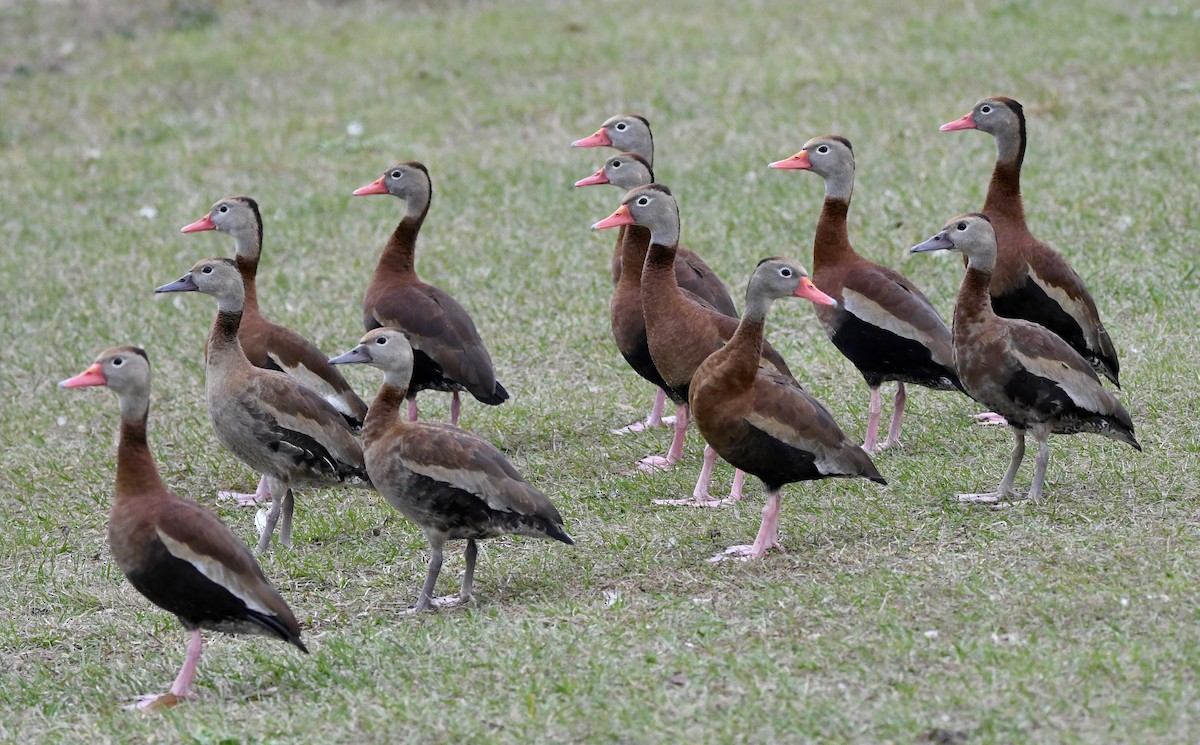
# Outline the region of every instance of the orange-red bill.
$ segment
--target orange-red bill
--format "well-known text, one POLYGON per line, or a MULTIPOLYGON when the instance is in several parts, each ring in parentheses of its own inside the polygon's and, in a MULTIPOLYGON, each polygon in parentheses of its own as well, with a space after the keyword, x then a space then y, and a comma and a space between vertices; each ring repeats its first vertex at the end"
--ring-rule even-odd
POLYGON ((777 169, 790 169, 811 170, 811 164, 806 150, 802 150, 789 158, 769 163, 767 167, 777 169))
POLYGON ((592 225, 592 230, 596 230, 633 224, 634 220, 626 205, 621 205, 612 215, 592 225))
POLYGON ((185 226, 180 229, 182 233, 187 233, 210 230, 214 230, 215 226, 211 218, 211 214, 206 214, 204 217, 196 221, 185 226))
POLYGON ((973 118, 972 113, 968 113, 962 117, 951 122, 941 125, 940 131, 952 131, 968 129, 976 129, 977 125, 973 118))
POLYGON ((571 143, 572 147, 590 147, 611 146, 612 143, 603 127, 590 136, 577 140, 571 143))
POLYGON ((605 184, 609 184, 610 182, 605 173, 603 167, 602 167, 590 176, 581 179, 573 184, 576 187, 605 184))
POLYGON ((816 304, 836 306, 838 301, 816 287, 808 277, 802 277, 800 282, 793 294, 796 297, 804 298, 816 304))
POLYGON ((381 176, 380 178, 355 190, 352 194, 356 196, 384 194, 389 192, 384 182, 385 178, 381 176))
POLYGON ((62 381, 58 385, 63 388, 71 388, 93 386, 104 386, 107 382, 105 377, 101 369, 100 363, 94 363, 84 371, 75 376, 62 381))

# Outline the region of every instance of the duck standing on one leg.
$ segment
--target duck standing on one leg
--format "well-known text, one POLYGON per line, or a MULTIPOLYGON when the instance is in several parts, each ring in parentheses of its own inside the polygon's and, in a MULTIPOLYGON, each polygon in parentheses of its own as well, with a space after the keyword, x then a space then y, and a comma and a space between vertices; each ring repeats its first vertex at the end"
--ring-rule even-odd
POLYGON ((64 388, 107 386, 118 395, 121 415, 115 492, 108 525, 108 543, 116 563, 135 589, 156 605, 176 615, 191 635, 184 664, 168 694, 140 696, 137 708, 169 708, 188 696, 202 650, 201 629, 270 636, 286 641, 307 654, 299 626, 290 608, 270 583, 243 542, 209 510, 170 491, 162 481, 147 440, 151 369, 145 350, 131 346, 119 346, 104 350, 87 370, 58 384, 64 388))
POLYGON ((989 218, 982 214, 969 214, 954 218, 935 236, 911 249, 913 253, 956 249, 967 258, 966 274, 954 307, 953 334, 956 365, 967 393, 1004 417, 1016 440, 1010 464, 996 492, 958 495, 961 501, 994 504, 1011 497, 1015 475, 1024 457, 1026 432, 1039 443, 1033 482, 1027 496, 1035 501, 1041 498, 1049 454, 1048 438, 1052 434, 1096 433, 1141 449, 1134 435, 1133 422, 1124 407, 1101 383, 1093 367, 1060 336, 1040 325, 1028 321, 1004 318, 994 312, 989 292, 997 259, 996 237, 989 218))

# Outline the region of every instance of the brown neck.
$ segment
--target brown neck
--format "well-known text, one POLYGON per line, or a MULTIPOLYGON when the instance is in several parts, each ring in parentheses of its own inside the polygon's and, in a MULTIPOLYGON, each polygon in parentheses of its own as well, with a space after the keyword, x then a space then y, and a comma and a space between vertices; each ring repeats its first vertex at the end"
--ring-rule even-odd
POLYGON ((245 257, 239 254, 235 258, 236 264, 243 281, 245 292, 245 303, 244 308, 246 312, 258 310, 256 283, 256 275, 259 261, 257 257, 253 258, 245 257))
POLYGON ((814 271, 819 271, 823 266, 835 263, 838 259, 855 254, 848 237, 847 218, 850 201, 847 199, 826 196, 817 225, 814 241, 814 271))
POLYGON ((989 290, 993 271, 972 267, 968 267, 955 304, 953 322, 953 329, 956 339, 972 325, 985 321, 994 315, 989 290))
POLYGON ((398 386, 385 381, 378 392, 366 415, 362 431, 364 445, 369 446, 397 425, 405 423, 401 410, 405 404, 407 392, 407 386, 398 386))
MULTIPOLYGON (((650 233, 647 228, 637 225, 628 225, 621 228, 621 233, 618 237, 618 244, 621 254, 621 274, 617 283, 622 284, 640 285, 650 243, 650 233)), ((674 259, 672 257, 672 268, 674 259)))
POLYGON ((388 241, 381 256, 375 274, 400 275, 410 275, 415 273, 415 251, 417 238, 428 208, 417 216, 406 215, 398 224, 388 241))
POLYGON ((147 416, 144 412, 139 419, 132 419, 122 416, 120 430, 120 437, 117 455, 117 463, 115 495, 118 500, 144 497, 160 494, 167 489, 162 481, 147 443, 147 416))
POLYGON ((1019 159, 1007 161, 997 160, 989 185, 983 211, 991 218, 1002 217, 1025 224, 1020 188, 1020 176, 1021 164, 1019 159))
POLYGON ((747 312, 742 318, 734 335, 725 346, 713 353, 713 361, 707 363, 716 366, 720 371, 718 375, 732 391, 742 391, 752 387, 759 368, 764 341, 765 314, 753 313, 747 307, 747 312))

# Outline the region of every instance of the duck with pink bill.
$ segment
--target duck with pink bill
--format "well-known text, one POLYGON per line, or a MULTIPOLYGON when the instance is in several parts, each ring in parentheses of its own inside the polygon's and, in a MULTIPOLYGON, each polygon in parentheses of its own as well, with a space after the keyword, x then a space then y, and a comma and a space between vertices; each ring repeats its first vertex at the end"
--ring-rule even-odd
POLYGON ((202 650, 201 629, 227 633, 263 635, 278 638, 307 653, 298 624, 290 608, 266 578, 245 544, 211 511, 172 492, 161 479, 147 437, 151 371, 146 351, 130 345, 105 349, 85 371, 58 384, 63 388, 106 386, 117 394, 120 411, 120 436, 117 452, 116 483, 106 536, 114 560, 133 587, 154 604, 175 615, 191 635, 184 664, 167 694, 139 696, 135 706, 144 709, 170 708, 188 697, 202 650))
POLYGON ((744 315, 733 337, 699 366, 692 379, 689 400, 693 417, 703 437, 721 457, 763 481, 767 494, 760 528, 753 544, 733 546, 710 560, 762 558, 772 548, 783 550, 777 536, 782 487, 792 482, 861 477, 886 485, 867 453, 840 429, 826 408, 792 380, 760 366, 766 317, 774 300, 796 296, 826 307, 836 307, 839 303, 816 287, 798 261, 774 256, 760 261, 748 282, 744 315))

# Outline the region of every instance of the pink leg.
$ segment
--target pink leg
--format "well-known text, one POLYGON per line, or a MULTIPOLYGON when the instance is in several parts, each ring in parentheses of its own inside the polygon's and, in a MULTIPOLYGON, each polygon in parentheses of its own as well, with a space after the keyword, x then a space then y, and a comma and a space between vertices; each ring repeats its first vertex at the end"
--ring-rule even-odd
POLYGON ((249 507, 254 507, 269 503, 271 500, 271 494, 267 480, 264 475, 260 480, 255 492, 251 494, 242 493, 231 491, 217 491, 217 498, 220 500, 234 500, 238 506, 249 507))
POLYGON ((457 426, 461 409, 461 402, 459 393, 455 390, 452 394, 451 409, 451 424, 457 426))
POLYGON ((878 426, 882 408, 880 389, 873 386, 870 390, 869 419, 868 427, 865 441, 862 446, 865 451, 873 453, 878 451, 877 444, 878 426))
POLYGON ((661 417, 665 406, 666 394, 662 389, 658 389, 655 398, 650 414, 644 422, 637 422, 615 430, 611 430, 612 434, 624 434, 641 432, 647 429, 673 425, 676 420, 676 416, 661 417))
POLYGON ((419 414, 416 401, 415 396, 408 399, 407 418, 409 422, 414 422, 418 420, 418 416, 419 414))
POLYGON ((896 394, 894 400, 894 409, 892 419, 889 428, 887 439, 880 448, 881 450, 890 447, 895 446, 899 444, 899 437, 906 399, 906 394, 905 387, 903 382, 899 382, 896 394))
POLYGON ((679 499, 659 499, 653 500, 654 504, 662 505, 713 508, 730 504, 741 498, 741 482, 738 477, 744 482, 744 472, 739 470, 735 471, 734 485, 731 491, 731 497, 727 499, 715 499, 710 496, 710 489, 711 479, 717 457, 716 451, 710 446, 706 444, 702 468, 691 498, 679 499), (732 496, 736 493, 737 497, 732 496))
POLYGON ((677 405, 676 413, 674 437, 666 457, 658 456, 647 456, 639 461, 638 466, 642 471, 651 472, 658 470, 667 470, 681 458, 683 445, 689 421, 687 405, 677 405))
POLYGON ((746 475, 744 471, 740 469, 735 469, 734 477, 729 496, 727 502, 733 502, 740 501, 743 497, 743 487, 746 475))
POLYGON ((767 500, 763 510, 763 518, 755 542, 751 545, 731 546, 722 553, 712 557, 709 561, 716 562, 729 559, 740 560, 761 559, 769 549, 774 548, 784 551, 778 540, 778 520, 781 503, 781 496, 779 491, 768 491, 767 493, 767 500))
POLYGON ((201 633, 198 629, 192 631, 187 650, 185 661, 172 686, 169 693, 161 695, 149 695, 139 697, 136 703, 136 708, 141 709, 170 708, 187 697, 198 665, 202 650, 202 638, 201 633))

